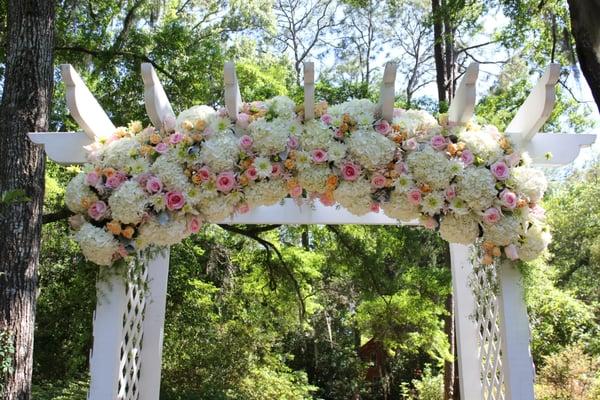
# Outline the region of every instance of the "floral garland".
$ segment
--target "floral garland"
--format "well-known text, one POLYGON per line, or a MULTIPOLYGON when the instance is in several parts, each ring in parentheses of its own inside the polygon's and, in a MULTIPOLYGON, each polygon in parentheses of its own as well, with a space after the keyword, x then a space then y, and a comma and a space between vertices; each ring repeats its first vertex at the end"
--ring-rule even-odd
POLYGON ((301 110, 290 98, 280 96, 264 102, 245 103, 233 124, 225 109, 215 110, 207 106, 195 106, 165 121, 162 128, 144 127, 138 121, 117 129, 112 136, 91 146, 88 165, 67 185, 66 204, 76 215, 70 219, 76 238, 86 258, 100 265, 108 265, 148 248, 173 245, 199 230, 203 221, 220 221, 237 213, 246 213, 258 206, 275 204, 289 196, 299 203, 319 201, 327 206, 341 205, 356 216, 378 211, 402 221, 417 219, 427 228, 438 230, 446 241, 464 244, 480 243, 482 263, 489 265, 497 258, 532 260, 542 253, 549 243, 550 235, 544 223, 544 211, 538 204, 547 186, 543 173, 529 166, 528 157, 514 150, 509 138, 490 125, 451 125, 443 114, 439 121, 424 111, 395 109, 391 122, 377 118, 376 105, 364 98, 329 107, 324 101, 315 106, 316 119, 304 122, 301 110))

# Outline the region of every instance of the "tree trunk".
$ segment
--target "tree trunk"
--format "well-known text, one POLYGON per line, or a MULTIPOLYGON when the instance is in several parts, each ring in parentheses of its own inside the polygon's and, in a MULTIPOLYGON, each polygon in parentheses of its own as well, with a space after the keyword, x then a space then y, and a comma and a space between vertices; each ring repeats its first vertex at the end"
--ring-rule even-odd
POLYGON ((587 81, 599 111, 600 109, 600 27, 597 20, 600 13, 600 0, 568 0, 571 22, 571 27, 573 35, 575 39, 577 54, 582 71, 587 81))
MULTIPOLYGON (((453 295, 449 294, 446 299, 445 306, 446 310, 449 314, 444 317, 444 331, 447 336, 450 347, 450 354, 456 359, 455 344, 455 332, 453 306, 453 295)), ((455 364, 454 360, 446 360, 444 363, 444 400, 454 400, 455 374, 455 364)))
POLYGON ((446 104, 448 100, 446 96, 445 83, 445 79, 446 75, 445 70, 444 43, 443 22, 443 12, 441 9, 440 0, 432 0, 433 31, 434 33, 434 55, 436 70, 436 81, 438 93, 439 108, 442 109, 445 102, 446 104))
POLYGON ((53 84, 54 6, 54 0, 8 0, 8 15, 6 65, 3 95, 0 105, 0 186, 0 193, 22 189, 30 199, 25 202, 0 205, 0 326, 0 330, 8 331, 15 348, 13 371, 6 377, 4 399, 11 400, 30 400, 31 385, 36 286, 44 189, 44 152, 26 137, 27 132, 48 130, 49 115, 53 84))

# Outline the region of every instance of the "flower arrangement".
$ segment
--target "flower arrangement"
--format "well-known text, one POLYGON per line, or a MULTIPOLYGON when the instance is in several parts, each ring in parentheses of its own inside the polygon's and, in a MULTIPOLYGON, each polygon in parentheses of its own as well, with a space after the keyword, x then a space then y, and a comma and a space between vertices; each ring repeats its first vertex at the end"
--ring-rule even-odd
POLYGON ((492 264, 497 257, 532 261, 548 246, 550 236, 544 222, 544 211, 538 204, 547 186, 543 173, 530 167, 527 155, 516 152, 508 137, 492 126, 480 126, 474 123, 459 126, 450 124, 443 114, 439 120, 424 111, 395 109, 391 122, 378 118, 375 104, 362 98, 329 107, 324 101, 315 106, 315 120, 305 121, 292 99, 281 96, 262 102, 244 103, 234 124, 225 109, 215 110, 206 106, 197 106, 183 112, 176 118, 167 119, 161 128, 143 127, 139 121, 119 129, 109 138, 91 145, 90 162, 67 186, 66 204, 74 213, 71 224, 85 257, 99 265, 108 265, 151 247, 169 246, 198 231, 203 221, 215 222, 262 205, 273 205, 290 196, 299 203, 319 201, 327 206, 341 205, 355 215, 382 211, 390 217, 405 221, 418 219, 425 228, 437 230, 449 242, 466 244, 479 243, 483 264, 492 264))

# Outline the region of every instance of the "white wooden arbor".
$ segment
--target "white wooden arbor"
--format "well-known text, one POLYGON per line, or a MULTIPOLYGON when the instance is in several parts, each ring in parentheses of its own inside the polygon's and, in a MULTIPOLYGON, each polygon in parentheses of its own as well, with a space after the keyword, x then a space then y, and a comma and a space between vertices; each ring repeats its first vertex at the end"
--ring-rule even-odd
MULTIPOLYGON (((534 369, 529 347, 529 324, 519 272, 507 261, 495 272, 500 288, 498 296, 488 289, 493 285, 485 271, 474 271, 468 246, 451 244, 452 281, 454 294, 461 398, 468 400, 488 399, 533 400, 534 369)), ((145 296, 141 296, 140 288, 116 276, 97 281, 98 298, 93 327, 94 342, 90 360, 91 381, 88 400, 159 400, 162 348, 169 258, 168 252, 146 262, 141 278, 147 282, 148 289, 145 296)), ((550 114, 555 101, 554 88, 561 68, 556 64, 550 64, 506 130, 518 145, 529 153, 536 164, 544 166, 564 165, 574 161, 581 147, 591 145, 596 139, 595 135, 537 133, 550 114), (545 156, 549 152, 554 156, 549 159, 545 156)), ((48 157, 61 164, 80 164, 86 161, 86 147, 97 138, 113 133, 115 127, 75 70, 69 65, 60 65, 66 88, 67 104, 71 114, 84 131, 71 133, 29 133, 30 140, 44 146, 48 157)), ((358 217, 341 208, 305 205, 300 207, 288 200, 279 205, 259 208, 251 212, 221 222, 227 224, 352 224, 397 225, 397 221, 377 212, 358 217)), ((175 114, 155 71, 150 64, 141 64, 145 103, 148 116, 155 126, 161 126, 165 118, 175 114)), ((476 99, 477 64, 471 64, 467 69, 449 109, 449 122, 466 123, 472 116, 476 99)), ((227 63, 224 68, 225 106, 234 120, 242 104, 234 63, 227 63)), ((382 117, 389 120, 393 113, 396 65, 389 63, 385 66, 379 106, 382 117)), ((305 87, 305 119, 314 118, 314 64, 306 63, 304 67, 305 87)), ((415 225, 416 221, 408 221, 406 225, 415 225)))

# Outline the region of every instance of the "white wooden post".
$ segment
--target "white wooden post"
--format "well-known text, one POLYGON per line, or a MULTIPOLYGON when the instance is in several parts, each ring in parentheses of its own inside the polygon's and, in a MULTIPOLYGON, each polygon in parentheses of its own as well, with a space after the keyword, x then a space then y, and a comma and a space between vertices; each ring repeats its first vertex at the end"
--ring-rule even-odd
POLYGON ((500 289, 498 297, 500 316, 500 324, 501 342, 505 388, 505 400, 534 400, 534 387, 535 371, 530 349, 530 331, 527 310, 524 298, 524 293, 521 281, 521 275, 512 262, 506 261, 500 266, 499 275, 499 281, 500 289))
POLYGON ((314 117, 315 96, 314 95, 315 91, 314 82, 314 62, 305 62, 304 65, 304 119, 307 121, 313 119, 314 117))
POLYGON ((380 93, 380 98, 378 106, 382 118, 390 122, 393 117, 393 113, 395 98, 395 84, 397 67, 397 63, 388 62, 385 66, 383 78, 380 93))
POLYGON ((458 124, 463 124, 468 122, 472 117, 476 100, 476 82, 478 77, 479 67, 479 63, 471 63, 468 67, 463 76, 450 105, 448 112, 448 119, 451 123, 458 124))
POLYGON ((224 95, 225 105, 231 120, 235 122, 237 120, 237 116, 242 105, 242 101, 234 63, 232 62, 226 62, 224 66, 224 95))
POLYGON ((148 63, 143 63, 141 66, 142 77, 144 84, 144 95, 146 111, 153 125, 158 128, 162 127, 165 118, 170 117, 175 117, 172 107, 167 97, 163 87, 152 65, 148 63))

